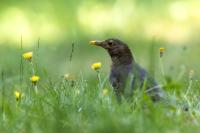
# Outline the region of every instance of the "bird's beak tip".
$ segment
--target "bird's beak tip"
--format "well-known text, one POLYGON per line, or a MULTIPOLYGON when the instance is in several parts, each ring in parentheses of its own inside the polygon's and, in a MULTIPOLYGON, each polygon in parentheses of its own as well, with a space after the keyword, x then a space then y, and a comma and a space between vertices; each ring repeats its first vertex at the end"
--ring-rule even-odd
POLYGON ((97 41, 95 40, 93 40, 88 43, 91 45, 96 45, 97 41))

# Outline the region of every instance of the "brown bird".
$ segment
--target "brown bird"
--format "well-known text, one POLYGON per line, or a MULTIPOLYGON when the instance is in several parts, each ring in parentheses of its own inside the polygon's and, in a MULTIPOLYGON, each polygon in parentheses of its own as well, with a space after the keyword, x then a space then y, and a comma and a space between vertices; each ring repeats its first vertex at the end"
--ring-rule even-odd
POLYGON ((128 45, 118 39, 108 39, 106 40, 100 41, 94 40, 96 41, 90 41, 90 44, 102 47, 103 48, 108 52, 111 58, 112 62, 112 64, 109 78, 116 95, 118 101, 121 102, 121 96, 125 94, 125 90, 129 92, 129 95, 132 95, 134 90, 138 88, 140 89, 144 86, 146 87, 146 91, 153 101, 158 101, 162 96, 163 98, 164 94, 162 90, 157 83, 154 78, 151 77, 146 71, 146 70, 136 63, 136 62, 131 51, 128 46, 128 45))

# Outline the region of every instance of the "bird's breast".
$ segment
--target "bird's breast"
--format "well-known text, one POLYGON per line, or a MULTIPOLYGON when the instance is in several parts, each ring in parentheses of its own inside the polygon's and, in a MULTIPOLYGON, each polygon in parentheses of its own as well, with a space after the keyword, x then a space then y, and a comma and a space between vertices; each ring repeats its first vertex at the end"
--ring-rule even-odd
POLYGON ((118 86, 124 87, 122 86, 124 85, 129 74, 132 70, 132 65, 122 65, 120 66, 112 66, 111 68, 110 77, 110 81, 113 87, 118 86))

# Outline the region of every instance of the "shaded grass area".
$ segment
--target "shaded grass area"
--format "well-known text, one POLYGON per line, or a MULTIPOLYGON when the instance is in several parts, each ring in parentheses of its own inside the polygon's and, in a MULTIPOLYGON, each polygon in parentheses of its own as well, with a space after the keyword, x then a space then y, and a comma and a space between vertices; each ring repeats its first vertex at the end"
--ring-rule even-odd
POLYGON ((200 85, 198 74, 199 63, 196 63, 198 56, 197 46, 193 45, 187 47, 179 46, 174 46, 162 45, 165 43, 148 41, 138 41, 134 42, 128 39, 128 43, 136 56, 137 61, 154 74, 159 83, 164 85, 167 97, 166 100, 159 103, 153 104, 145 94, 141 92, 136 92, 131 102, 127 102, 124 98, 124 102, 120 105, 115 101, 115 97, 110 86, 107 78, 109 69, 110 61, 108 56, 104 50, 87 45, 88 39, 75 41, 75 47, 71 63, 69 60, 71 49, 71 41, 57 45, 44 45, 41 43, 39 49, 35 46, 31 48, 24 48, 24 51, 34 51, 33 61, 36 72, 41 78, 37 85, 39 93, 35 93, 34 86, 30 81, 31 73, 31 67, 28 61, 23 61, 23 80, 20 84, 20 60, 22 53, 20 49, 9 46, 2 45, 0 49, 1 56, 0 59, 2 76, 0 81, 1 93, 1 120, 0 131, 3 132, 86 132, 175 132, 198 132, 200 119, 199 89, 200 85), (98 82, 97 73, 90 68, 91 64, 98 61, 102 61, 103 66, 100 72, 102 80, 106 79, 103 87, 99 87, 98 82), (71 73, 76 76, 74 86, 70 81, 63 78, 64 73, 71 73), (165 47, 166 51, 162 62, 160 62, 158 51, 159 47, 165 47), (22 92, 21 100, 16 101, 14 94, 16 90, 22 92), (165 76, 162 75, 160 69, 160 63, 164 65, 165 76), (108 93, 104 94, 103 89, 108 89, 108 93), (189 73, 190 69, 194 69, 194 73, 189 73))

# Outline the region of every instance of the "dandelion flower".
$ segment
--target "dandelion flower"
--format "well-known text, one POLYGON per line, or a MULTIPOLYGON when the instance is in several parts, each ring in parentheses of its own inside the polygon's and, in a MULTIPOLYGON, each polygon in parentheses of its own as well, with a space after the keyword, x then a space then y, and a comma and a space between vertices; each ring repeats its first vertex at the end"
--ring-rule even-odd
POLYGON ((108 89, 103 89, 102 94, 104 95, 102 96, 107 96, 108 94, 108 89))
POLYGON ((35 84, 39 81, 40 77, 35 75, 31 77, 30 80, 31 80, 33 84, 35 84))
POLYGON ((100 69, 102 65, 101 62, 99 62, 92 64, 91 67, 93 70, 99 70, 100 69))
POLYGON ((20 100, 22 96, 22 94, 20 92, 16 91, 14 92, 16 100, 16 101, 20 101, 20 100))
POLYGON ((31 60, 33 56, 33 52, 27 52, 23 54, 23 58, 26 60, 31 61, 31 60))
POLYGON ((161 56, 162 58, 165 51, 165 48, 161 48, 159 50, 160 54, 160 58, 161 56))

